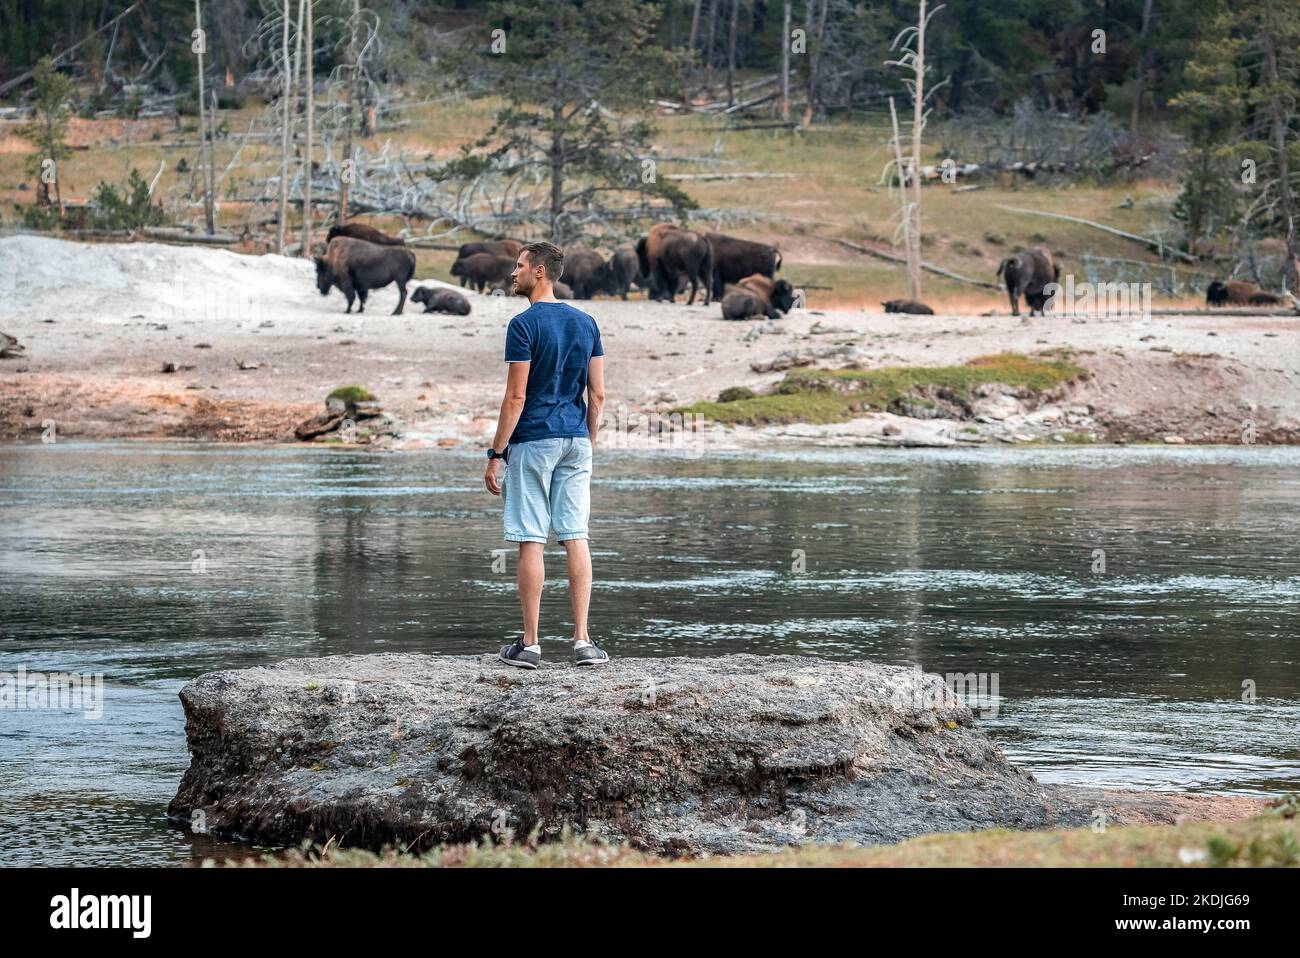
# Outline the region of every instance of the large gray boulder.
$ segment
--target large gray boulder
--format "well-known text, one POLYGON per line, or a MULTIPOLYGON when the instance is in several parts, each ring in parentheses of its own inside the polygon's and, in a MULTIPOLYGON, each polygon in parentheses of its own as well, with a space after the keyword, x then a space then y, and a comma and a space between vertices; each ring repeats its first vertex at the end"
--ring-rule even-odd
POLYGON ((1089 822, 1101 796, 1044 785, 1007 761, 938 678, 913 669, 794 656, 733 655, 714 658, 615 659, 604 667, 578 669, 557 648, 557 659, 532 672, 506 667, 494 658, 393 654, 288 660, 268 667, 204 674, 181 690, 192 760, 168 813, 207 832, 275 844, 328 839, 371 849, 394 843, 415 849, 512 830, 555 836, 567 822, 581 832, 667 854, 742 853, 806 842, 889 843, 932 832, 1079 826, 1089 822))

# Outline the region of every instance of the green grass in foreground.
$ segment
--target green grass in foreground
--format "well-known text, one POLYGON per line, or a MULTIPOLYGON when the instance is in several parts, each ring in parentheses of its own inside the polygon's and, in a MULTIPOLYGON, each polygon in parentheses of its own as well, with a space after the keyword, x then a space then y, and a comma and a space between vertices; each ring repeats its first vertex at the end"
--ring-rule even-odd
POLYGON ((515 841, 447 846, 417 856, 392 850, 380 853, 332 847, 299 849, 228 864, 238 867, 648 867, 1148 867, 1300 867, 1300 825, 1294 796, 1259 816, 1239 821, 1169 825, 1111 827, 1103 831, 1085 829, 1027 832, 1004 830, 932 835, 889 846, 817 845, 794 847, 772 854, 671 861, 627 848, 590 841, 568 835, 558 842, 515 841))
POLYGON ((770 394, 727 402, 700 402, 676 411, 700 415, 718 423, 755 425, 798 422, 823 423, 843 421, 869 410, 883 410, 896 400, 914 397, 925 387, 945 387, 963 399, 969 398, 975 387, 990 382, 1022 387, 1041 392, 1082 374, 1084 370, 1063 358, 1031 358, 1011 352, 974 358, 963 366, 935 367, 888 367, 868 370, 852 369, 793 369, 770 394))

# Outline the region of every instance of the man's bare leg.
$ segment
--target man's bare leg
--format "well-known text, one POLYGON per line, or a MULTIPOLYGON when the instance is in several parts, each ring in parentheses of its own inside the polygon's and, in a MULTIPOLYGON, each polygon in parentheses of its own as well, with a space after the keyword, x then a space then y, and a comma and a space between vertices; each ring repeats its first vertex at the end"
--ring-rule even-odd
POLYGON ((539 542, 520 542, 519 547, 519 557, 517 575, 517 581, 523 617, 524 630, 523 645, 530 646, 538 643, 538 634, 540 602, 544 580, 544 560, 543 556, 544 544, 539 542))
POLYGON ((592 584, 592 568, 587 539, 570 539, 563 542, 567 554, 568 580, 572 612, 574 620, 574 636, 572 640, 576 643, 589 638, 587 622, 592 584))

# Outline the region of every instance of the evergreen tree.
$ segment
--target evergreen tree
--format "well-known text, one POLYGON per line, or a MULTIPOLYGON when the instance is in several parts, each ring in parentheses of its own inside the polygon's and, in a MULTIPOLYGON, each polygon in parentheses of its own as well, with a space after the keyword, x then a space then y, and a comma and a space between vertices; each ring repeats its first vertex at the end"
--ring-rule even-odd
POLYGON ((478 49, 450 59, 475 94, 504 99, 490 130, 440 173, 441 178, 473 178, 489 172, 499 174, 507 184, 520 184, 539 174, 549 186, 544 202, 532 211, 545 220, 551 239, 563 244, 580 234, 586 224, 601 221, 608 207, 605 196, 630 195, 668 199, 678 211, 695 207, 686 194, 659 175, 651 155, 655 129, 645 116, 656 85, 672 86, 677 58, 653 41, 660 5, 639 0, 588 0, 555 5, 503 0, 489 7, 490 34, 485 28, 478 49))

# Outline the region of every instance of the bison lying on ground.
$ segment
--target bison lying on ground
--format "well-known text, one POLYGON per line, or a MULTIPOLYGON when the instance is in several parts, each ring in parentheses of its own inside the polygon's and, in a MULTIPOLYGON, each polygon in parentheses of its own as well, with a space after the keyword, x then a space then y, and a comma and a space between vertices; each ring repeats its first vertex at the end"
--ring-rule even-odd
POLYGON ((680 228, 668 223, 660 223, 652 227, 648 234, 637 241, 636 248, 640 270, 648 276, 653 275, 661 296, 666 296, 669 302, 673 302, 679 279, 684 276, 692 284, 688 305, 693 304, 697 291, 701 286, 704 290, 704 305, 711 303, 712 283, 712 251, 707 239, 697 232, 680 228))
POLYGON ((498 287, 508 285, 516 262, 516 258, 480 252, 455 261, 451 268, 451 276, 461 277, 463 286, 467 282, 480 293, 488 286, 498 287))
POLYGON ((424 304, 424 313, 435 312, 466 316, 471 312, 471 305, 464 296, 453 290, 436 287, 422 287, 417 288, 411 295, 412 302, 424 304))
POLYGON ((360 299, 359 313, 363 312, 369 290, 381 288, 394 282, 398 285, 400 297, 393 315, 402 314, 407 294, 406 285, 414 275, 417 259, 412 251, 403 247, 383 246, 344 236, 339 236, 330 241, 323 256, 315 257, 317 286, 322 296, 328 295, 331 286, 338 286, 347 301, 347 312, 351 312, 354 298, 360 299))
POLYGON ((348 222, 336 225, 330 228, 327 237, 327 243, 339 236, 343 236, 366 241, 379 245, 404 246, 406 241, 402 238, 391 236, 363 223, 348 222))
POLYGON ((1207 288, 1206 297, 1207 306, 1213 307, 1253 305, 1279 305, 1283 302, 1280 297, 1262 290, 1253 282, 1238 280, 1216 281, 1210 283, 1207 288))
POLYGON ((933 309, 924 303, 902 299, 895 299, 881 303, 886 313, 900 313, 934 315, 933 309))
POLYGON ((570 300, 574 298, 572 289, 566 284, 557 280, 553 285, 553 292, 556 298, 560 300, 570 300))
POLYGON ((724 319, 739 320, 760 316, 778 318, 794 306, 794 289, 787 280, 776 280, 754 273, 728 289, 722 301, 722 314, 724 319))
POLYGON ((781 255, 776 248, 767 244, 741 239, 718 233, 706 232, 704 236, 710 244, 713 263, 713 279, 712 292, 714 298, 722 298, 727 285, 738 283, 748 276, 761 275, 773 279, 781 264, 781 255))
POLYGON ((1059 281, 1060 267, 1052 261, 1051 253, 1043 247, 1023 251, 1002 261, 996 275, 1004 278, 1013 315, 1020 316, 1019 299, 1023 295, 1032 315, 1036 312, 1041 315, 1050 296, 1042 292, 1045 286, 1059 281))

